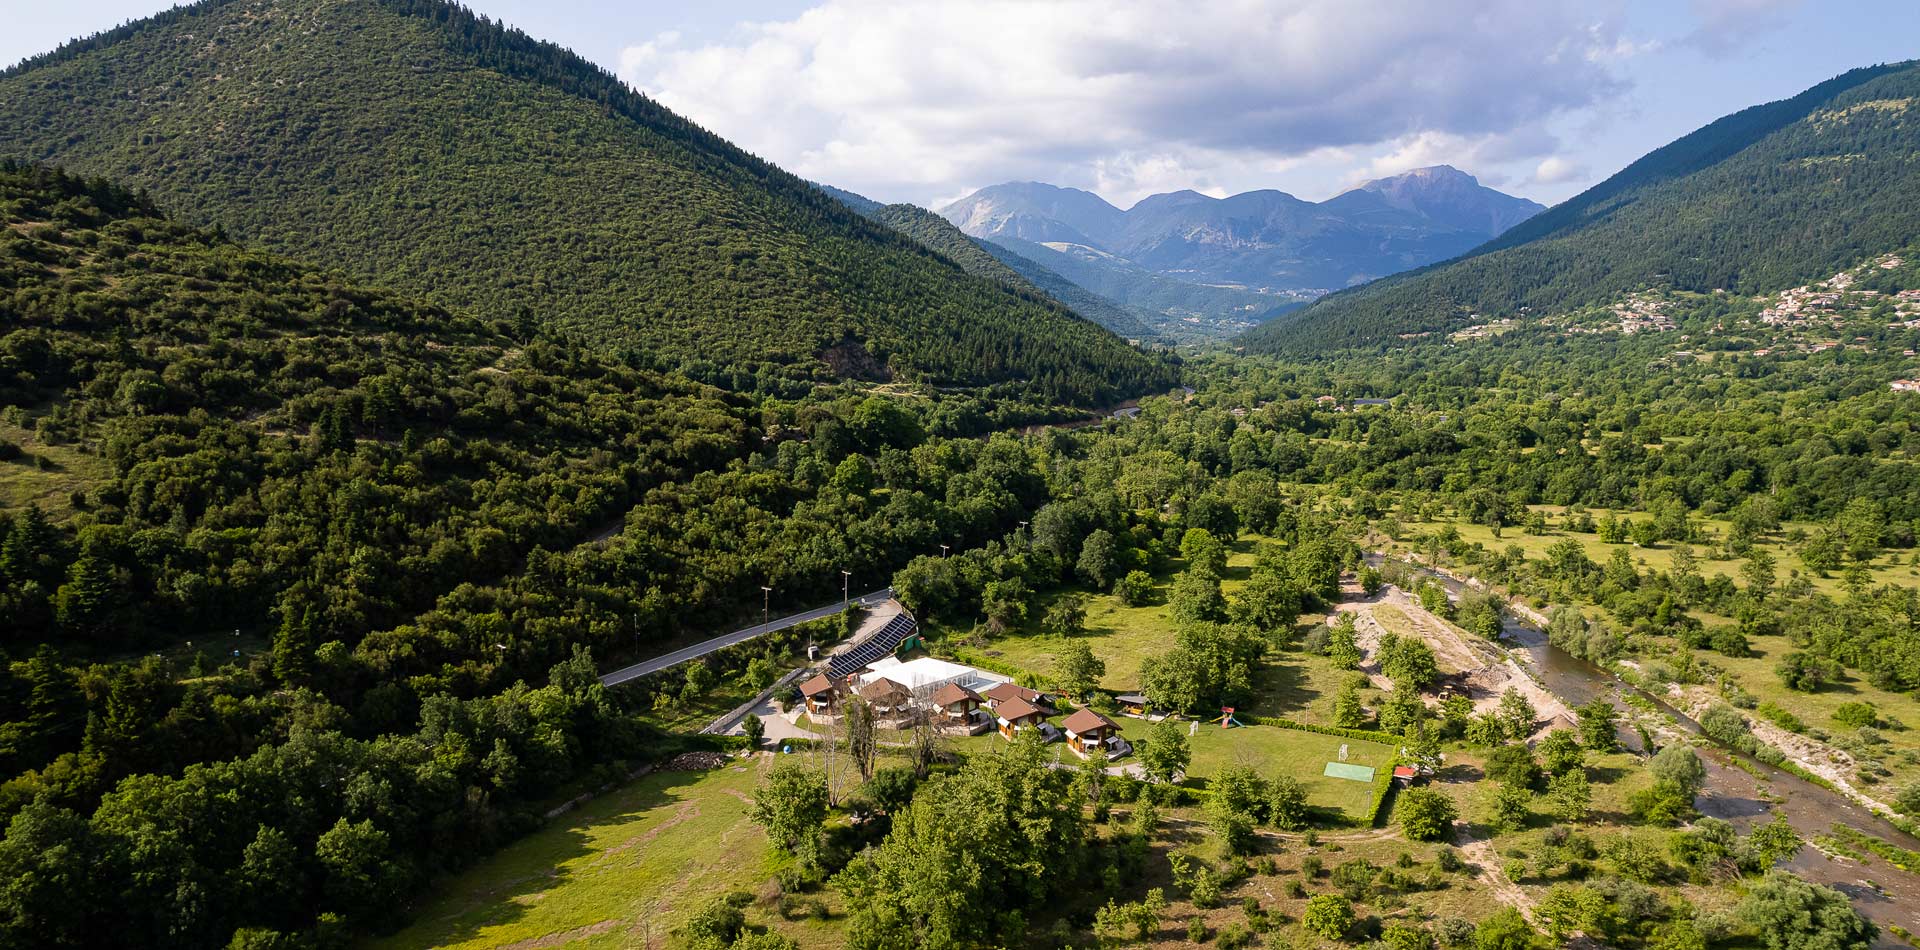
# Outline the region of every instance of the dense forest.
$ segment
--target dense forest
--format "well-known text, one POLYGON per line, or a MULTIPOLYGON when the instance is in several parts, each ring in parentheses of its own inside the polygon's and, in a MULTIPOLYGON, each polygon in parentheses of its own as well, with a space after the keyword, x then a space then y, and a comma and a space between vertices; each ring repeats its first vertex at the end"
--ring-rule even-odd
POLYGON ((1387 278, 1333 295, 1248 333, 1249 349, 1297 355, 1335 347, 1380 347, 1402 335, 1454 329, 1477 318, 1548 314, 1615 299, 1645 287, 1666 287, 1701 292, 1723 289, 1746 294, 1774 291, 1834 272, 1867 254, 1908 244, 1920 213, 1920 183, 1910 169, 1920 122, 1910 107, 1920 90, 1920 66, 1904 63, 1858 69, 1784 101, 1758 106, 1719 120, 1649 155, 1585 193, 1530 220, 1461 259, 1387 278))
POLYGON ((971 386, 1013 382, 1049 401, 1094 405, 1168 384, 1170 369, 1048 299, 968 274, 891 229, 869 221, 813 187, 673 115, 583 59, 439 0, 362 0, 340 4, 207 0, 36 57, 1 75, 0 152, 148 188, 164 204, 257 244, 467 313, 535 319, 586 343, 630 351, 629 363, 684 371, 724 388, 799 394, 809 381, 892 377, 971 386))
MULTIPOLYGON (((1186 564, 1171 596, 1183 639, 1144 672, 1153 689, 1194 710, 1234 702, 1251 662, 1299 611, 1330 598, 1368 530, 1417 535, 1439 513, 1478 523, 1529 524, 1531 504, 1619 508, 1650 539, 1705 536, 1702 518, 1732 518, 1771 539, 1790 521, 1827 526, 1833 569, 1915 545, 1914 409, 1880 380, 1888 359, 1841 350, 1749 366, 1737 352, 1689 362, 1655 357, 1660 342, 1518 331, 1471 347, 1428 343, 1394 357, 1288 364, 1232 358, 1198 364, 1199 394, 1147 400, 1139 419, 1017 437, 990 429, 1030 421, 1013 402, 829 390, 797 402, 739 397, 595 356, 514 325, 477 322, 355 286, 162 218, 141 196, 41 168, 6 169, 9 403, 10 467, 58 477, 50 459, 102 458, 55 511, 14 505, 0 547, 9 629, 2 806, 11 818, 0 864, 0 943, 81 947, 135 928, 161 946, 327 945, 399 922, 405 895, 530 826, 546 790, 675 747, 648 718, 713 686, 711 668, 604 691, 594 666, 727 621, 767 583, 785 605, 831 599, 843 569, 893 585, 930 622, 990 629, 1025 615, 1040 594, 1074 582, 1125 593, 1133 572, 1186 564), (135 656, 234 625, 263 633, 267 645, 224 663, 135 656), (1234 601, 1221 598, 1217 542, 1250 531, 1271 545, 1234 601), (1341 401, 1391 395, 1393 406, 1349 412, 1341 401)), ((1623 642, 1734 647, 1685 621, 1691 611, 1728 611, 1748 638, 1794 637, 1811 656, 1905 692, 1920 649, 1910 591, 1868 588, 1875 624, 1834 622, 1855 607, 1803 589, 1756 598, 1748 585, 1475 550, 1435 529, 1426 545, 1606 606, 1623 642)), ((964 798, 927 801, 926 841, 901 840, 873 856, 874 893, 947 835, 938 816, 964 798)), ((879 901, 862 932, 898 936, 920 912, 879 901)), ((1089 854, 1072 845, 1048 887, 1089 854)), ((1037 794, 1060 794, 1055 778, 1027 775, 1037 794)))

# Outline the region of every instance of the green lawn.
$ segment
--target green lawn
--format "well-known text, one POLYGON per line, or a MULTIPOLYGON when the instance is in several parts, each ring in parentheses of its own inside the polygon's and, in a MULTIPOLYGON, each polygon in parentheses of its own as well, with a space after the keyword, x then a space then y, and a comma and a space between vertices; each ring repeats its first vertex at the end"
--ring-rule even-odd
MULTIPOLYGON (((500 947, 514 944, 584 948, 656 946, 669 942, 667 934, 712 899, 734 889, 754 891, 775 873, 777 860, 760 828, 745 819, 749 800, 767 758, 756 764, 739 763, 711 772, 654 773, 597 798, 434 889, 434 897, 415 911, 412 926, 370 944, 379 950, 500 947)), ((834 922, 787 921, 756 907, 747 910, 751 922, 774 927, 809 946, 838 946, 842 938, 834 922)))
MULTIPOLYGON (((1362 818, 1372 799, 1372 783, 1332 778, 1322 774, 1327 762, 1337 760, 1341 745, 1348 745, 1348 762, 1378 769, 1386 766, 1396 750, 1386 745, 1270 726, 1251 726, 1229 729, 1204 722, 1189 740, 1192 753, 1189 775, 1198 778, 1210 777, 1229 765, 1244 764, 1269 777, 1285 775, 1295 778, 1307 789, 1311 805, 1337 810, 1355 819, 1362 818)), ((1122 725, 1139 721, 1126 719, 1122 725)))

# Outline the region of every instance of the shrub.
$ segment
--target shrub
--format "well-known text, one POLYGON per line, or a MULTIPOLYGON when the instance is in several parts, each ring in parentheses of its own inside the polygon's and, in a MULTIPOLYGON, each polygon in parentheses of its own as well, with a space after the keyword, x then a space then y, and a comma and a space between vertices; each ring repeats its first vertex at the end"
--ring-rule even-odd
POLYGON ((1187 927, 1187 938, 1194 943, 1202 943, 1207 941, 1210 936, 1209 930, 1204 920, 1198 917, 1194 917, 1189 920, 1187 927))
POLYGON ((1422 787, 1409 789, 1402 793, 1397 808, 1403 830, 1410 839, 1417 841, 1441 841, 1450 831, 1452 822, 1457 818, 1457 809, 1449 798, 1434 789, 1422 787))
POLYGON ((1857 729, 1876 725, 1878 721, 1877 711, 1871 703, 1856 701, 1841 704, 1832 715, 1834 721, 1844 726, 1857 729))
POLYGON ((1462 871, 1467 865, 1456 850, 1450 847, 1443 847, 1436 856, 1436 864, 1442 870, 1450 873, 1462 871))
POLYGON ((1435 943, 1434 936, 1426 930, 1404 924, 1395 923, 1387 926, 1381 933, 1381 943, 1390 950, 1433 950, 1435 943))
POLYGON ((1756 710, 1760 715, 1778 726, 1791 732, 1802 733, 1806 730, 1805 724, 1792 712, 1771 701, 1760 703, 1756 710))
POLYGON ((1312 897, 1307 903, 1302 919, 1303 925, 1310 931, 1326 939, 1333 940, 1341 939, 1355 924, 1356 918, 1351 902, 1345 897, 1335 894, 1322 894, 1312 897))

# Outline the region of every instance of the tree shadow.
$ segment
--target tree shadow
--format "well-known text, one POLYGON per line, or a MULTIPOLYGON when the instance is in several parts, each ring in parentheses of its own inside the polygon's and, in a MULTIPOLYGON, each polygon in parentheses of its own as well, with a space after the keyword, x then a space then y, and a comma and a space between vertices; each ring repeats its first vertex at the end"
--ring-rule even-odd
POLYGON ((1313 701, 1321 696, 1321 692, 1308 686, 1308 680, 1303 670, 1288 653, 1282 653, 1257 669, 1254 686, 1255 708, 1261 715, 1286 715, 1306 709, 1313 701))

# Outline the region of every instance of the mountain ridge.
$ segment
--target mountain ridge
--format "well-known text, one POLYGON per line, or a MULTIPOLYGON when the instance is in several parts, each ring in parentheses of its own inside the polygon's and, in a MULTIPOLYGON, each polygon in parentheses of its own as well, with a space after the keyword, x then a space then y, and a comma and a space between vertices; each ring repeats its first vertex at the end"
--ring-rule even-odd
POLYGON ((1018 384, 1050 400, 1094 404, 1168 383, 1168 369, 1071 312, 966 273, 905 236, 856 214, 834 198, 671 112, 570 52, 439 0, 207 0, 60 47, 0 73, 0 153, 114 177, 260 246, 459 309, 535 319, 600 345, 632 350, 726 388, 792 392, 860 370, 962 386, 1018 384))
MULTIPOLYGON (((1473 176, 1448 166, 1432 166, 1366 182, 1322 202, 1310 202, 1276 189, 1260 189, 1218 198, 1189 189, 1146 196, 1123 211, 1091 192, 1034 182, 1011 182, 982 188, 937 210, 972 238, 1032 245, 1075 245, 1100 251, 1163 278, 1199 285, 1237 287, 1276 296, 1275 306, 1457 256, 1543 208, 1539 204, 1482 186, 1473 176)), ((1210 309, 1204 293, 1197 293, 1180 307, 1216 320, 1236 320, 1232 313, 1210 309)), ((1115 285, 1140 285, 1132 279, 1106 275, 1094 289, 1110 296, 1115 285)), ((1157 311, 1144 299, 1116 298, 1120 303, 1157 311)))
POLYGON ((1726 115, 1640 158, 1615 175, 1462 256, 1338 293, 1249 334, 1245 342, 1254 351, 1305 353, 1346 346, 1383 346, 1400 336, 1453 329, 1472 319, 1543 315, 1611 300, 1646 287, 1664 286, 1696 292, 1726 290, 1747 294, 1781 289, 1846 266, 1874 251, 1902 246, 1920 226, 1920 181, 1908 170, 1920 136, 1911 103, 1920 102, 1920 60, 1851 70, 1795 95, 1726 115))

